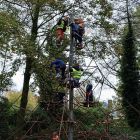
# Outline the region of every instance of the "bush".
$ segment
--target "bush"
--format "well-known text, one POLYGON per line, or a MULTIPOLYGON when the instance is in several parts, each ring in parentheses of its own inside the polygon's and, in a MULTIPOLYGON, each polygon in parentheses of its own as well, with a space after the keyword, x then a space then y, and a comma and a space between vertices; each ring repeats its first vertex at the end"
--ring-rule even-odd
POLYGON ((7 98, 0 96, 0 113, 1 111, 0 116, 0 139, 3 140, 7 138, 9 134, 9 127, 8 123, 9 113, 9 103, 7 98))

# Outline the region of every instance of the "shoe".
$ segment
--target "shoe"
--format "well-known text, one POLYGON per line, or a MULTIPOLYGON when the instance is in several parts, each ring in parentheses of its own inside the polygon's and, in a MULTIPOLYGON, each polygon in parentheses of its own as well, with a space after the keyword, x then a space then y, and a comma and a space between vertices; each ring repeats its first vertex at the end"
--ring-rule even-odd
POLYGON ((61 75, 58 73, 56 76, 56 78, 59 78, 61 75))

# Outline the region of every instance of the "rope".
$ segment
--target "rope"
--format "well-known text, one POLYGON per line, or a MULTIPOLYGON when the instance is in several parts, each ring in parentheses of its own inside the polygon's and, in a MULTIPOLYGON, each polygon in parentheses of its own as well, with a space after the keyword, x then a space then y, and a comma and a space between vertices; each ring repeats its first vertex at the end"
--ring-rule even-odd
POLYGON ((61 131, 63 123, 63 120, 65 108, 63 105, 63 110, 61 120, 59 131, 59 138, 60 140, 61 131))

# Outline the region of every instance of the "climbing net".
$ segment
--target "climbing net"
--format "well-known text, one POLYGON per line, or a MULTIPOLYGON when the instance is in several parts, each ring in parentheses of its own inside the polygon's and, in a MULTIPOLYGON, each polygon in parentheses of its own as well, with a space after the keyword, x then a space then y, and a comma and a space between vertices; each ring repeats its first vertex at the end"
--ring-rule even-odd
MULTIPOLYGON (((74 127, 74 131, 75 139, 84 139, 86 140, 91 138, 100 139, 124 139, 122 140, 129 139, 124 135, 121 136, 121 132, 118 130, 120 137, 112 137, 113 132, 110 129, 110 127, 115 127, 117 123, 113 123, 115 120, 111 117, 112 113, 116 112, 118 110, 113 110, 107 111, 102 108, 99 102, 104 93, 106 85, 115 91, 118 91, 114 85, 113 80, 117 73, 116 68, 118 65, 118 59, 113 49, 111 39, 110 41, 108 35, 106 39, 107 45, 101 40, 105 38, 101 36, 100 42, 95 42, 93 36, 93 40, 85 41, 85 47, 83 50, 75 51, 75 60, 78 60, 84 69, 84 74, 82 79, 80 88, 76 89, 74 93, 74 111, 75 117, 73 122, 68 121, 68 113, 67 106, 70 100, 66 98, 66 99, 63 105, 56 101, 52 101, 48 96, 47 101, 43 106, 38 112, 39 105, 35 107, 33 111, 27 111, 29 112, 25 119, 25 125, 21 126, 18 130, 13 131, 13 129, 9 134, 9 140, 14 138, 17 131, 24 128, 23 136, 19 138, 14 139, 46 139, 50 138, 50 134, 55 131, 58 131, 59 137, 64 139, 68 139, 68 125, 71 123, 74 127), (85 98, 85 85, 91 80, 94 86, 93 92, 96 99, 97 104, 93 104, 93 107, 83 107, 83 102, 85 98), (99 111, 102 115, 102 117, 99 117, 96 115, 99 111), (86 62, 86 65, 84 65, 83 56, 86 62), (93 111, 97 111, 94 113, 89 113, 93 111), (91 45, 95 43, 97 45, 91 45), (102 43, 102 46, 98 45, 102 43), (106 54, 105 56, 102 54, 106 54)), ((60 50, 56 49, 52 44, 44 51, 48 52, 47 56, 51 55, 54 56, 63 52, 67 54, 69 53, 69 48, 68 50, 64 47, 60 50)), ((70 11, 73 6, 77 4, 79 5, 78 10, 82 4, 88 0, 81 1, 77 0, 66 10, 70 11)), ((50 83, 41 82, 42 89, 46 89, 45 86, 50 83)), ((87 9, 88 4, 86 2, 85 8, 81 8, 87 12, 91 12, 86 10, 90 8, 90 4, 87 9)), ((120 18, 121 16, 120 13, 117 20, 118 24, 121 24, 120 18)), ((39 74, 41 80, 45 82, 46 78, 39 74)), ((56 79, 50 78, 55 84, 59 82, 56 79)), ((47 26, 44 24, 52 19, 49 18, 45 18, 48 19, 44 21, 43 25, 47 26)), ((52 76, 48 71, 47 78, 52 76)), ((51 18, 56 12, 52 11, 51 18)), ((120 6, 113 1, 111 2, 119 6, 120 6)), ((118 129, 120 130, 120 126, 118 123, 118 129)), ((21 3, 22 9, 25 9, 21 3)), ((43 38, 41 34, 39 38, 43 38)), ((10 106, 13 107, 14 103, 10 106)), ((66 4, 69 1, 65 1, 66 4)), ((43 45, 40 45, 40 49, 43 45)), ((57 89, 59 89, 59 83, 57 89)), ((65 92, 68 93, 67 89, 65 92)), ((29 17, 29 12, 27 17, 29 17)), ((31 10, 31 7, 28 8, 31 10)), ((45 9, 49 9, 45 7, 45 9)))
MULTIPOLYGON (((42 108, 40 112, 36 114, 35 113, 39 105, 31 112, 29 114, 25 119, 25 125, 17 129, 24 129, 25 130, 23 135, 20 139, 47 139, 50 137, 50 133, 57 131, 60 138, 68 139, 68 127, 70 123, 74 126, 74 130, 75 138, 78 139, 82 138, 83 139, 95 138, 100 139, 108 138, 112 139, 109 130, 109 126, 112 122, 111 116, 112 112, 105 112, 101 106, 99 102, 105 85, 106 85, 115 90, 116 90, 113 84, 109 81, 109 77, 112 72, 116 67, 115 60, 111 58, 107 60, 103 57, 101 61, 97 59, 101 51, 98 47, 96 52, 93 52, 90 46, 92 46, 90 41, 85 43, 85 47, 81 50, 74 50, 74 60, 79 61, 83 68, 84 68, 83 77, 81 81, 81 85, 80 88, 74 90, 74 113, 76 117, 72 122, 68 120, 68 111, 67 107, 69 103, 69 99, 67 97, 63 105, 58 102, 60 101, 52 101, 51 99, 44 103, 42 108), (93 81, 94 88, 93 91, 95 97, 96 95, 96 100, 91 108, 87 107, 83 107, 83 103, 85 98, 85 86, 90 82, 88 81, 93 81), (104 117, 100 118, 96 117, 91 114, 87 117, 91 121, 90 123, 94 126, 90 126, 85 124, 84 120, 86 120, 86 115, 84 112, 88 113, 96 108, 98 112, 100 109, 104 117), (77 116, 79 114, 75 111, 81 111, 85 115, 77 116), (102 132, 95 130, 100 124, 102 132), (51 126, 53 123, 56 124, 55 127, 51 126), (43 116, 46 112, 47 117, 43 116), (95 123, 92 122, 94 119, 95 123), (49 127, 47 129, 47 124, 49 127), (83 58, 84 55, 84 60, 83 58)), ((67 55, 69 55, 69 48, 64 46, 59 49, 53 44, 55 39, 52 39, 51 43, 49 47, 47 47, 48 55, 51 56, 60 55, 63 51, 67 55)), ((14 137, 18 130, 12 131, 8 139, 10 139, 14 137)), ((106 48, 107 52, 113 54, 112 48, 106 48)), ((52 78, 52 75, 49 75, 52 81, 59 82, 52 78)), ((67 94, 69 89, 66 87, 65 93, 67 94)), ((42 81, 46 79, 42 75, 42 81)), ((59 90, 59 83, 58 88, 59 90)))
MULTIPOLYGON (((105 83, 107 85, 114 89, 116 89, 115 88, 112 83, 108 80, 107 76, 110 74, 106 75, 105 76, 101 67, 94 58, 95 57, 91 57, 92 59, 88 62, 89 64, 85 66, 86 65, 83 65, 84 69, 84 73, 88 73, 88 75, 83 79, 82 79, 80 88, 75 89, 74 92, 74 113, 76 117, 75 118, 73 122, 69 121, 68 116, 68 109, 67 107, 69 103, 69 99, 67 98, 65 99, 64 104, 60 104, 60 102, 58 101, 47 100, 47 101, 43 106, 38 114, 34 114, 34 113, 39 106, 36 106, 36 107, 33 111, 29 113, 28 117, 25 120, 25 126, 21 126, 21 130, 22 129, 26 126, 25 131, 23 135, 20 139, 28 139, 32 138, 39 139, 46 139, 50 138, 51 133, 55 131, 57 131, 60 138, 67 139, 68 139, 69 124, 72 124, 74 127, 74 134, 76 139, 81 139, 86 140, 91 138, 100 139, 118 139, 118 137, 112 137, 111 133, 110 132, 110 127, 113 127, 113 122, 112 113, 116 111, 115 110, 111 111, 106 111, 102 107, 100 102, 100 98, 103 91, 103 87, 105 83), (93 93, 96 93, 96 87, 99 91, 97 96, 92 107, 84 107, 83 104, 85 97, 85 85, 92 80, 96 80, 96 84, 95 82, 94 85, 93 93), (94 116, 93 114, 89 114, 88 119, 89 119, 91 124, 90 128, 89 130, 89 125, 86 125, 84 121, 86 121, 87 114, 85 114, 80 116, 76 116, 79 114, 75 111, 80 111, 88 113, 93 110, 97 110, 98 111, 102 114, 102 118, 98 118, 98 116, 94 116), (54 121, 52 122, 44 117, 43 116, 46 112, 48 118, 50 118, 54 121), (94 78, 97 71, 102 76, 94 78), (54 129, 54 127, 51 129, 50 125, 54 124, 52 123, 56 124, 54 129), (44 124, 50 126, 47 128, 44 124), (96 130, 99 129, 99 125, 101 130, 100 131, 96 130), (41 119, 40 116, 42 116, 43 117, 41 119), (94 122, 94 124, 92 120, 96 121, 94 122), (52 130, 50 132, 49 128, 52 130), (41 128, 45 128, 44 130, 41 128), (33 119, 28 119, 31 118, 33 119)), ((88 47, 89 46, 85 46, 85 48, 76 53, 74 57, 78 60, 80 61, 81 57, 78 53, 81 51, 86 51, 88 55, 84 55, 84 57, 92 56, 92 53, 88 47)), ((13 132, 12 131, 8 139, 11 139, 16 134, 17 130, 13 132)), ((109 69, 114 67, 110 67, 109 66, 107 62, 104 61, 105 63, 108 67, 102 66, 103 67, 109 71, 109 69)), ((66 86, 66 94, 68 93, 68 89, 66 86)), ((121 137, 127 139, 127 137, 122 135, 121 137)), ((51 79, 54 80, 56 79, 51 79)), ((55 81, 58 82, 60 81, 55 81)), ((59 83, 58 86, 59 88, 59 83)))

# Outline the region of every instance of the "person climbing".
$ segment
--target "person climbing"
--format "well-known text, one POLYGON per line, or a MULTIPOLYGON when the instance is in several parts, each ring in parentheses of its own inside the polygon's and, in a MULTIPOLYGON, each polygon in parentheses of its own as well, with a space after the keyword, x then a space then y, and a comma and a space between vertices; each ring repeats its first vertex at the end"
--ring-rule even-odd
POLYGON ((60 19, 59 20, 55 26, 53 27, 52 31, 55 31, 56 35, 56 45, 59 46, 60 46, 62 41, 64 38, 64 32, 65 32, 68 25, 68 23, 69 17, 67 16, 65 16, 60 19))
POLYGON ((73 83, 73 87, 77 87, 76 88, 80 87, 80 85, 79 81, 82 75, 82 72, 83 70, 77 62, 76 65, 75 63, 71 69, 70 67, 70 71, 69 69, 72 79, 73 83))
POLYGON ((59 137, 58 133, 57 132, 53 132, 51 140, 60 140, 59 137))
POLYGON ((59 58, 58 58, 52 62, 51 63, 50 68, 53 69, 51 68, 55 65, 56 74, 56 78, 59 78, 61 76, 62 79, 65 79, 65 72, 66 66, 64 62, 65 61, 63 61, 59 58), (61 74, 60 76, 60 72, 61 70, 61 74))
POLYGON ((78 39, 78 43, 76 45, 78 49, 82 49, 83 47, 83 42, 82 44, 83 40, 83 38, 82 40, 83 35, 85 32, 84 22, 83 19, 74 19, 74 23, 72 23, 70 24, 72 31, 72 35, 76 40, 77 41, 78 39))
POLYGON ((92 102, 93 102, 93 93, 92 88, 93 88, 92 84, 88 84, 86 87, 86 101, 88 104, 92 102))

